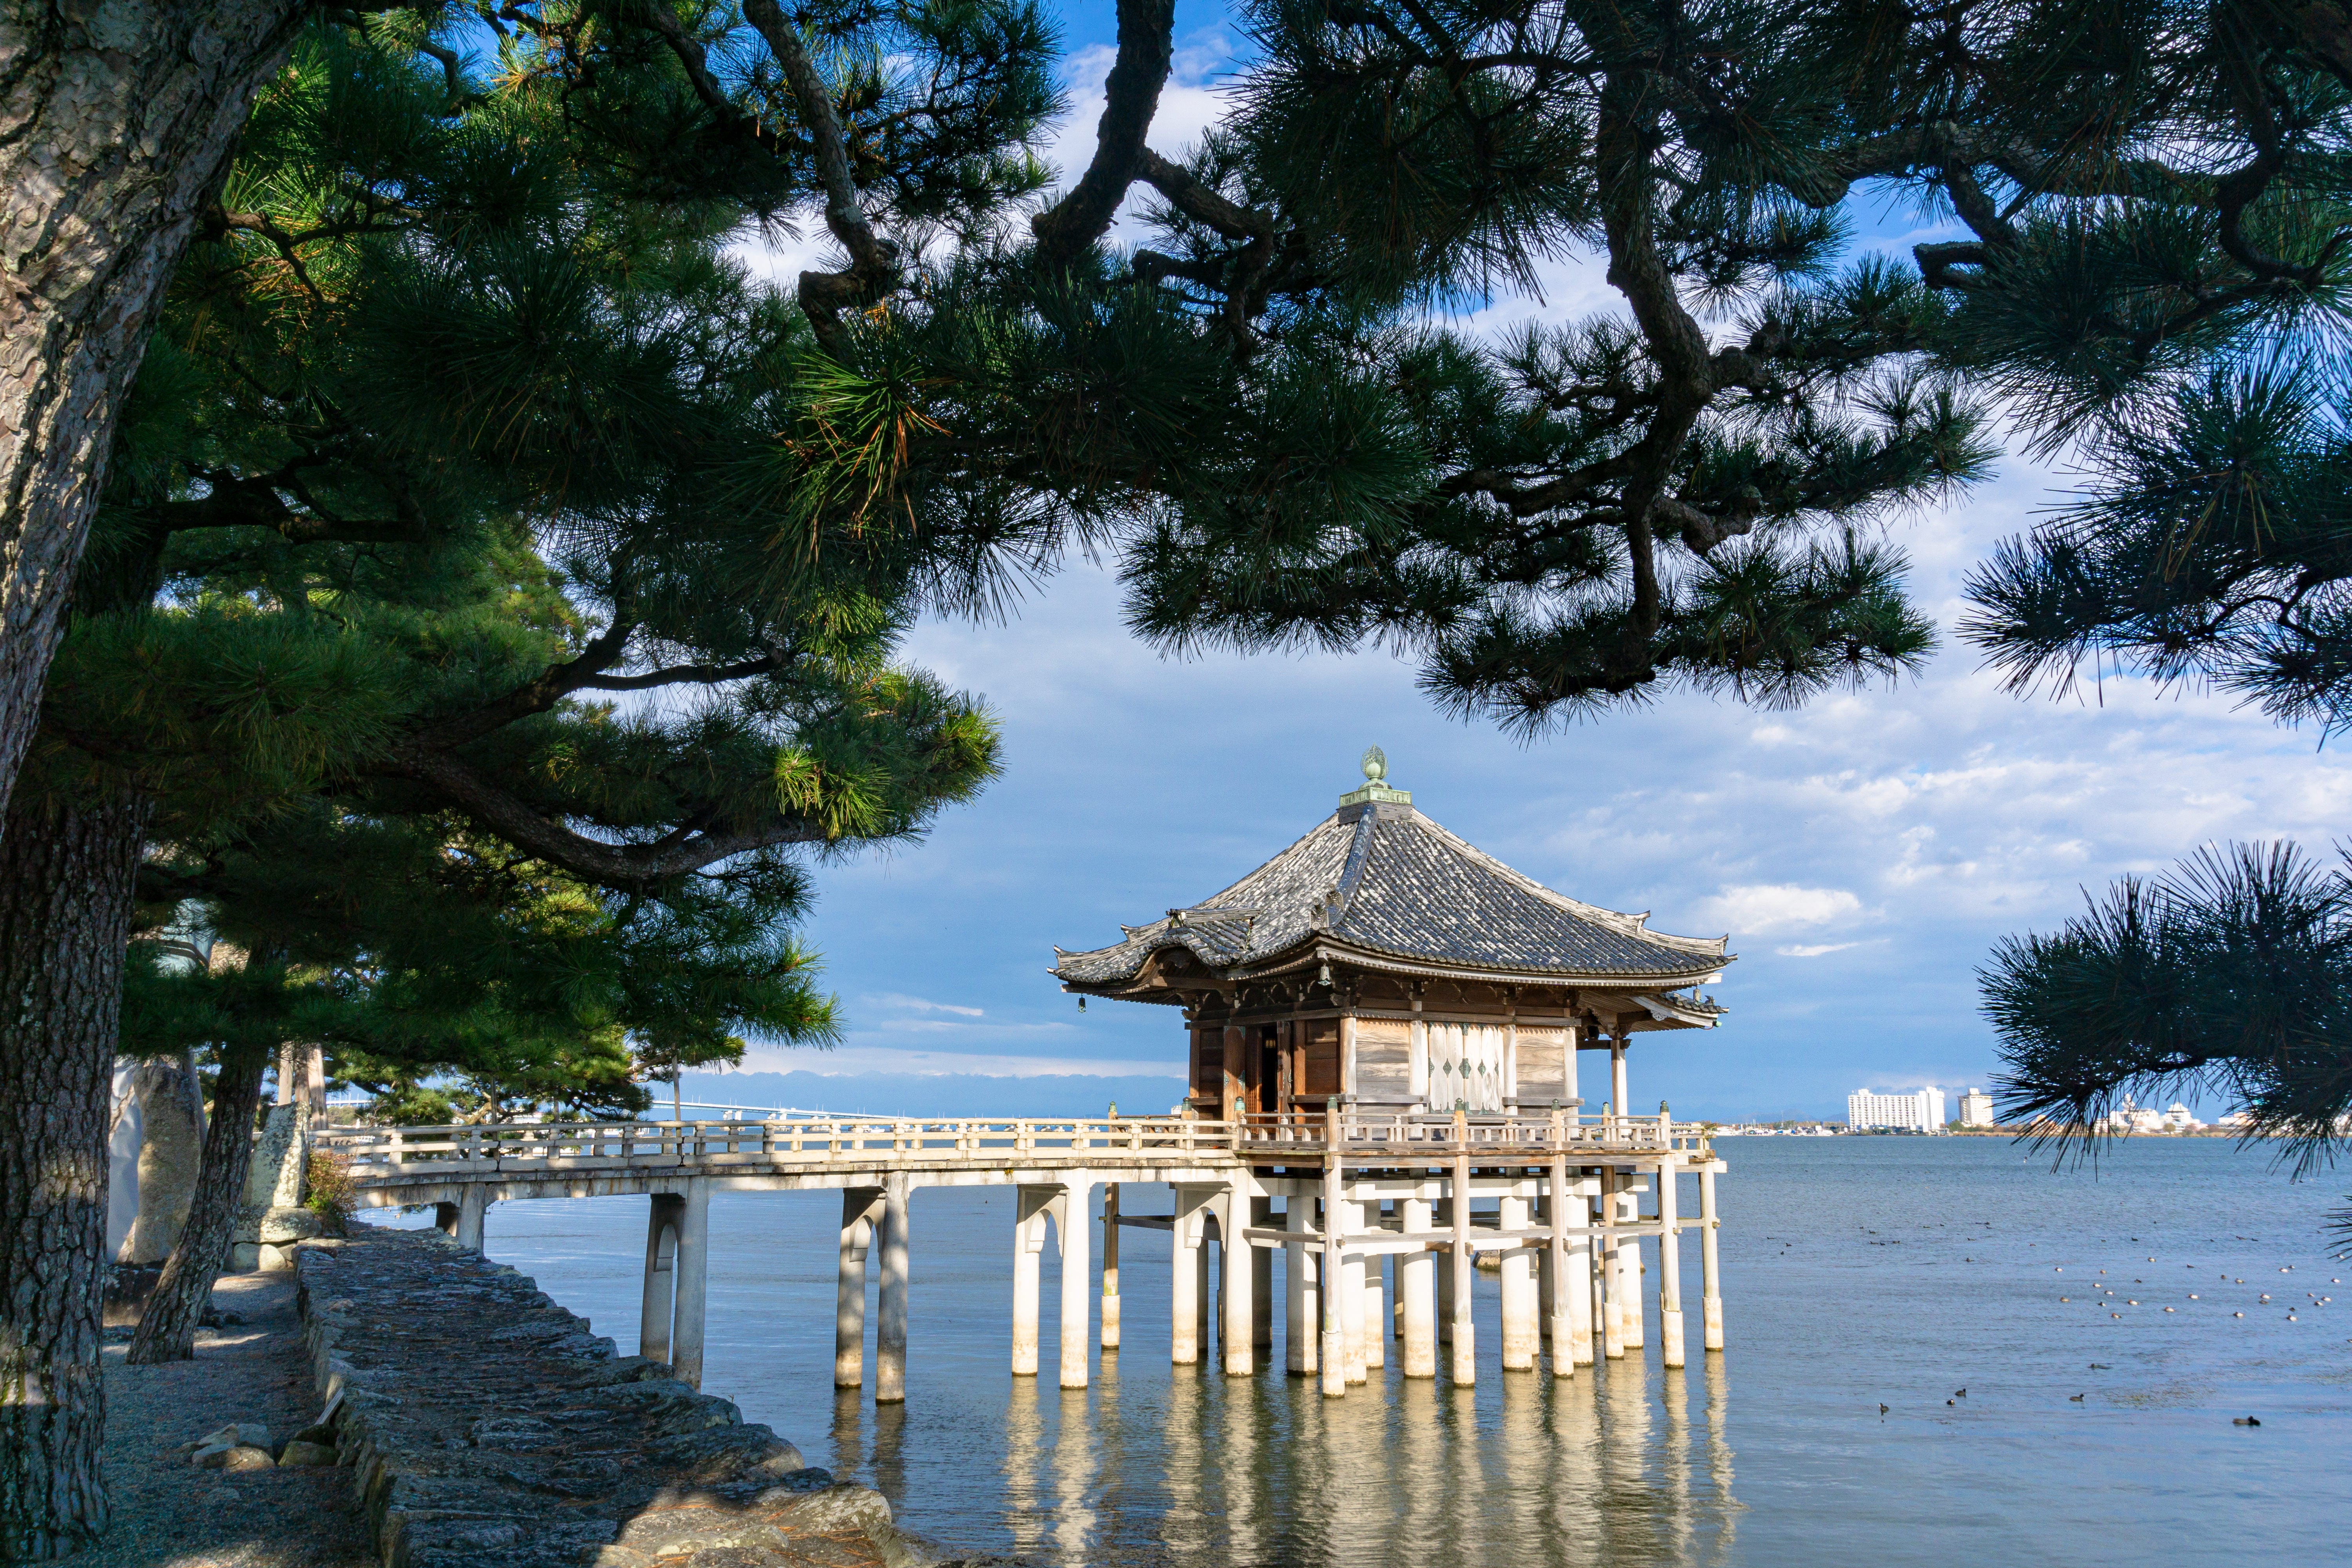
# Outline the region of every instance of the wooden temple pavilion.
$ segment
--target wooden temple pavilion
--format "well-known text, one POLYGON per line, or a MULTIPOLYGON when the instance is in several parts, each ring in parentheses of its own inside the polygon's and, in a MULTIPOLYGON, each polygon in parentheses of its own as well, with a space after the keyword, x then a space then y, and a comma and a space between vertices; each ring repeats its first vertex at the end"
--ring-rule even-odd
POLYGON ((1071 993, 1181 1007, 1189 1031, 1189 1113, 1213 1121, 1320 1113, 1332 1103, 1417 1115, 1466 1110, 1473 1118, 1582 1107, 1579 1056, 1606 1050, 1612 1076, 1601 1096, 1626 1114, 1625 1052, 1635 1035, 1715 1026, 1724 1011, 1696 988, 1717 980, 1728 961, 1725 940, 1675 936, 1645 929, 1646 915, 1617 913, 1555 892, 1487 856, 1414 809, 1409 793, 1385 783, 1386 760, 1376 747, 1362 759, 1367 782, 1305 837, 1220 892, 1126 931, 1123 942, 1091 952, 1058 952, 1055 973, 1071 993))
MULTIPOLYGON (((1643 1345, 1642 1241, 1656 1238, 1663 1364, 1684 1365, 1679 1278, 1679 1178, 1698 1178, 1706 1349, 1723 1347, 1713 1179, 1724 1170, 1703 1131, 1677 1130, 1663 1102, 1654 1119, 1631 1114, 1627 1055, 1635 1036, 1716 1026, 1725 1011, 1702 991, 1731 961, 1725 940, 1651 931, 1644 915, 1619 913, 1562 895, 1501 864, 1418 812, 1375 746, 1361 760, 1366 781, 1308 834, 1229 887, 1125 931, 1116 945, 1058 956, 1053 973, 1071 993, 1180 1007, 1188 1030, 1188 1094, 1180 1114, 1225 1131, 1248 1178, 1213 1189, 1175 1188, 1177 1242, 1176 1360, 1208 1338, 1207 1240, 1212 1226, 1223 1238, 1222 1293, 1268 1302, 1271 1247, 1286 1250, 1287 1365, 1338 1394, 1381 1363, 1384 1261, 1392 1257, 1396 1331, 1408 1376, 1436 1376, 1437 1345, 1451 1342, 1454 1382, 1472 1380, 1471 1283, 1478 1253, 1500 1254, 1505 1369, 1529 1369, 1549 1340, 1556 1373, 1643 1345), (1598 1114, 1586 1111, 1579 1057, 1605 1050, 1609 1075, 1598 1114)), ((1118 1185, 1106 1200, 1103 1339, 1117 1343, 1118 1185)), ((1271 1343, 1262 1308, 1255 1332, 1228 1329, 1227 1370, 1245 1371, 1251 1344, 1271 1343)))

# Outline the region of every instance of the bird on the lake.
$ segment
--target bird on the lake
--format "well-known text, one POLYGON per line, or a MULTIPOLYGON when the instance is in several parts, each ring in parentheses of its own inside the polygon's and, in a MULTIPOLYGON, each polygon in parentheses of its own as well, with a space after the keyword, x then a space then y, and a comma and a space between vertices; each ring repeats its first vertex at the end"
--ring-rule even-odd
POLYGON ((1956 1400, 1948 1398, 1948 1399, 1947 1403, 1948 1406, 1956 1405, 1956 1400))
POLYGON ((2070 1397, 2070 1402, 2084 1402, 2086 1397, 2086 1394, 2078 1394, 2070 1397))
POLYGON ((2111 1370, 2112 1368, 2105 1363, 2089 1363, 2090 1369, 2095 1370, 2111 1370))
POLYGON ((1884 1403, 1879 1404, 1879 1410, 1882 1415, 1889 1413, 1891 1407, 1884 1403))
POLYGON ((1964 1387, 1956 1391, 1954 1397, 1966 1397, 1968 1394, 1968 1390, 1964 1387))
POLYGON ((2258 1426, 2262 1424, 2259 1418, 2246 1416, 2242 1417, 2233 1418, 2233 1425, 2243 1426, 2258 1426))

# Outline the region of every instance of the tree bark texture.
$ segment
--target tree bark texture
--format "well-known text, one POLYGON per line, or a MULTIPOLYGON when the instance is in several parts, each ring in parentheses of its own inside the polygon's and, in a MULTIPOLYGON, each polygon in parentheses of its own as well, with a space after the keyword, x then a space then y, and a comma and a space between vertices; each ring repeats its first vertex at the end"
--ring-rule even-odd
POLYGON ((264 1046, 244 1045, 224 1053, 208 1121, 197 1187, 182 1233, 145 1306, 126 1357, 131 1364, 152 1364, 193 1358, 193 1336, 206 1308, 214 1283, 229 1264, 235 1225, 247 1184, 262 1079, 271 1056, 264 1046))
POLYGON ((292 0, 0 0, 0 807, 4 809, 34 726, 74 573, 104 479, 116 415, 138 371, 151 326, 207 191, 226 165, 258 86, 281 65, 309 5, 292 0))
POLYGON ((108 1509, 98 1462, 104 1398, 100 1357, 108 1171, 109 1082, 117 1043, 122 965, 147 805, 126 793, 103 791, 71 806, 28 803, 0 828, 0 1562, 37 1560, 79 1549, 104 1530, 108 1509))

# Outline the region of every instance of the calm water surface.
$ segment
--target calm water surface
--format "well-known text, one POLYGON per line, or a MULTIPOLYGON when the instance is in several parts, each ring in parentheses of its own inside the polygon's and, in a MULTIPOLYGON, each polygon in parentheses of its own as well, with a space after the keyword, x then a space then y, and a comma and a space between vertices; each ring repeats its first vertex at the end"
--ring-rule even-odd
MULTIPOLYGON (((1328 1402, 1279 1362, 1247 1381, 1168 1364, 1168 1240, 1159 1232, 1124 1234, 1124 1350, 1097 1357, 1094 1387, 1066 1394, 1053 1385, 1056 1259, 1045 1255, 1044 1381, 1009 1376, 1010 1192, 919 1190, 912 1204, 913 1287, 907 1405, 884 1410, 830 1388, 837 1197, 826 1193, 715 1196, 706 1385, 800 1445, 809 1460, 882 1489, 908 1528, 962 1546, 1063 1564, 1369 1565, 2027 1563, 2091 1560, 2342 1562, 2352 1503, 2352 1298, 2318 1228, 2346 1183, 2294 1184, 2221 1140, 2140 1141, 2088 1174, 2061 1173, 1992 1139, 1726 1139, 1722 1244, 1729 1350, 1678 1373, 1659 1371, 1654 1300, 1645 1360, 1552 1376, 1501 1372, 1494 1278, 1481 1277, 1475 1390, 1402 1380, 1392 1346, 1385 1379, 1328 1402)), ((497 1205, 486 1249, 634 1350, 646 1201, 619 1198, 497 1205)), ((1684 1242, 1691 1340, 1698 1341, 1696 1241, 1684 1242)), ((1128 1212, 1167 1208, 1164 1189, 1128 1187, 1128 1212)))

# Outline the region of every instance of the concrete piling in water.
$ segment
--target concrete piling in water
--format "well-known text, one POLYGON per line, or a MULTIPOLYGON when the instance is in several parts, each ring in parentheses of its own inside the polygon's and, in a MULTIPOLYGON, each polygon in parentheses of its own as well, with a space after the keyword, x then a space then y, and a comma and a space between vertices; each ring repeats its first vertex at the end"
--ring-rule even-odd
POLYGON ((905 1396, 905 1364, 908 1311, 910 1247, 908 1181, 904 1175, 894 1175, 886 1186, 881 1239, 882 1256, 877 1306, 876 1404, 903 1403, 905 1396))
POLYGON ((844 1190, 837 1271, 835 1384, 837 1388, 859 1388, 863 1383, 864 1336, 868 1256, 875 1230, 882 1213, 882 1191, 877 1188, 849 1188, 844 1190))

